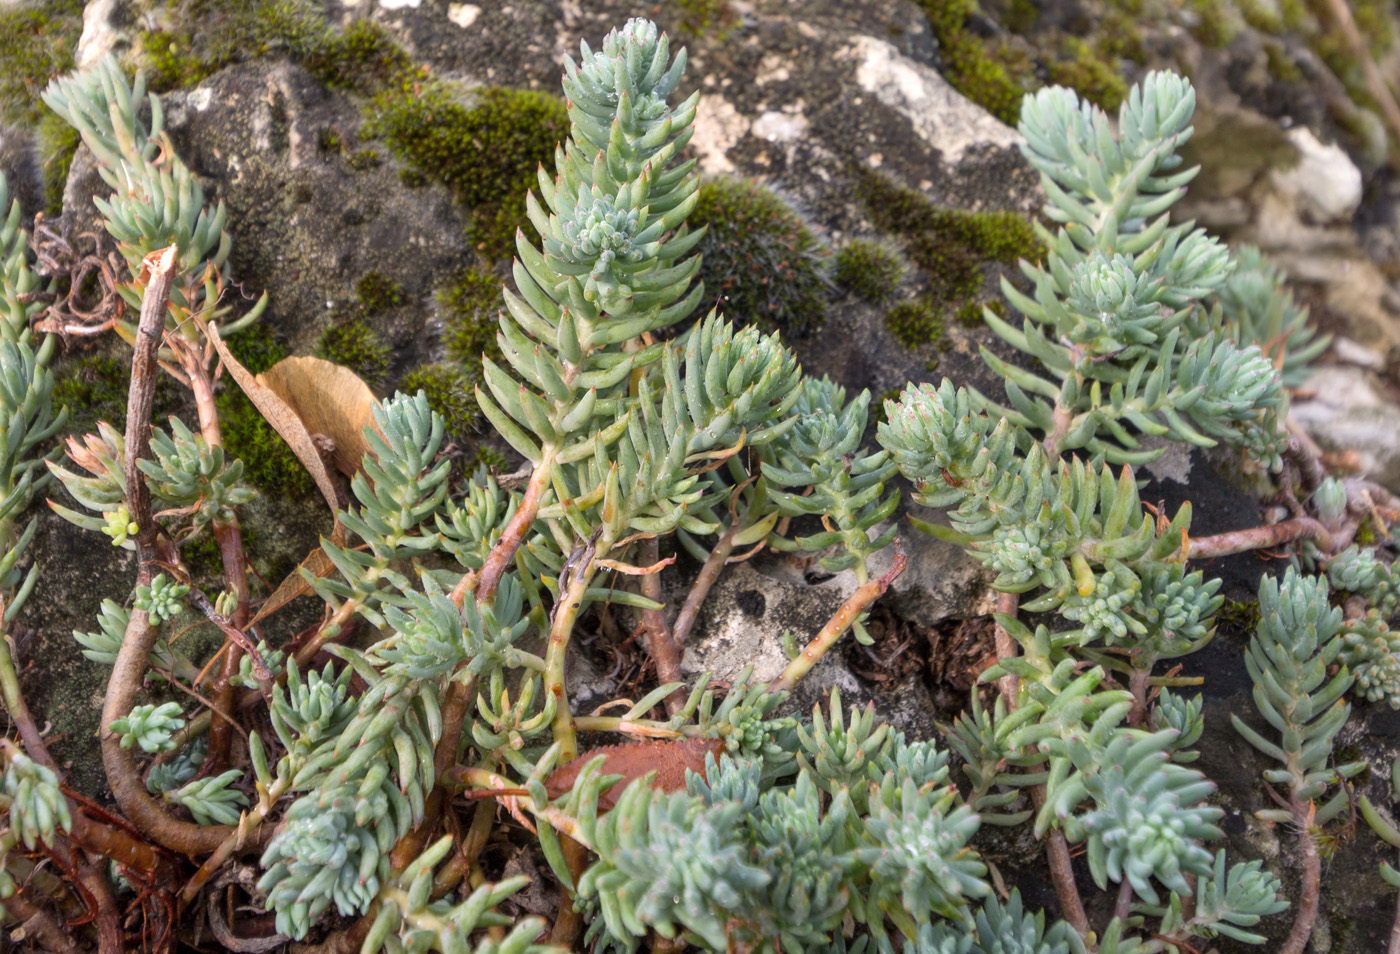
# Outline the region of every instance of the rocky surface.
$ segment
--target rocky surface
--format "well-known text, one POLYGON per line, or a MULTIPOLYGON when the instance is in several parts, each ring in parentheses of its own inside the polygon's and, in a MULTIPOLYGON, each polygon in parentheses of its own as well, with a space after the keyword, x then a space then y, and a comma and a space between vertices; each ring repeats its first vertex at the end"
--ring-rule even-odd
MULTIPOLYGON (((918 7, 896 0, 851 4, 804 2, 732 3, 737 19, 726 36, 691 35, 688 88, 701 92, 694 153, 705 173, 754 176, 782 190, 830 244, 879 233, 856 195, 860 173, 878 169, 942 207, 1032 212, 1040 202, 1035 178, 1017 151, 1017 133, 956 92, 943 78, 938 47, 918 7)), ((343 151, 322 149, 325 130, 358 145, 365 105, 351 93, 328 88, 289 59, 240 62, 165 98, 168 123, 178 152, 229 210, 234 270, 249 292, 272 291, 266 321, 293 352, 307 353, 366 272, 377 271, 404 288, 404 302, 369 318, 393 350, 391 377, 441 356, 441 317, 432 292, 445 276, 477 261, 463 231, 470 216, 442 185, 405 185, 402 163, 377 144, 378 165, 354 169, 343 151)), ((1188 214, 1231 240, 1257 243, 1291 272, 1327 329, 1342 333, 1295 405, 1297 419, 1329 447, 1357 449, 1365 473, 1400 490, 1400 435, 1395 369, 1400 363, 1400 294, 1396 293, 1395 189, 1355 147, 1344 149, 1322 93, 1289 100, 1285 125, 1279 83, 1258 75, 1264 49, 1247 34, 1229 49, 1192 51, 1202 106, 1192 149, 1207 170, 1193 188, 1188 214)), ((381 25, 436 76, 460 82, 555 91, 561 57, 634 12, 623 3, 520 0, 509 5, 364 0, 328 5, 332 22, 368 17, 381 25)), ((30 614, 38 631, 29 654, 50 664, 27 678, 39 712, 73 740, 79 787, 95 791, 100 780, 82 753, 104 673, 73 650, 69 631, 88 627, 97 596, 123 597, 131 569, 99 541, 47 518, 36 556, 52 568, 30 614)), ((712 670, 726 680, 751 663, 765 679, 785 666, 781 635, 810 636, 855 586, 848 574, 825 579, 794 561, 764 557, 732 567, 711 595, 683 662, 687 675, 712 670)), ((998 385, 976 356, 990 333, 949 323, 942 348, 905 349, 883 328, 883 311, 848 295, 835 298, 826 331, 792 341, 808 369, 878 394, 940 373, 991 391, 998 385)), ((1264 803, 1257 775, 1263 766, 1230 729, 1228 714, 1249 707, 1241 630, 1225 626, 1217 643, 1188 661, 1187 674, 1206 677, 1208 732, 1201 768, 1221 780, 1231 845, 1289 871, 1296 842, 1251 817, 1264 803)), ((986 612, 984 581, 961 552, 910 530, 903 536, 912 563, 884 604, 931 645, 940 628, 986 612)), ((882 682, 864 677, 844 654, 833 653, 814 672, 793 704, 805 710, 833 685, 851 702, 874 699, 884 715, 922 737, 957 699, 922 672, 882 682)), ((1328 915, 1312 949, 1318 954, 1373 951, 1388 925, 1370 854, 1343 850, 1325 889, 1328 915), (1365 884, 1365 905, 1348 914, 1356 884, 1365 884)), ((1228 487, 1199 455, 1160 462, 1145 500, 1196 501, 1196 534, 1235 529, 1258 520, 1257 506, 1228 487)), ((130 44, 136 19, 124 0, 92 0, 85 19, 80 61, 130 44)), ((1400 720, 1363 705, 1344 738, 1380 767, 1394 754, 1400 720)), ((274 509, 248 518, 275 522, 283 554, 305 553, 325 525, 321 510, 274 509)), ((1041 904, 1054 898, 1035 889, 1037 846, 1017 835, 990 854, 1041 904)), ((1251 557, 1222 562, 1231 599, 1248 600, 1263 566, 1251 557)), ((100 186, 80 152, 65 197, 65 208, 85 211, 100 186)), ((619 687, 604 667, 581 657, 574 676, 599 703, 619 687)), ((911 270, 898 294, 911 299, 927 287, 911 270)), ((680 36, 678 10, 664 3, 657 14, 680 36)), ((983 289, 1013 269, 991 268, 983 289)))

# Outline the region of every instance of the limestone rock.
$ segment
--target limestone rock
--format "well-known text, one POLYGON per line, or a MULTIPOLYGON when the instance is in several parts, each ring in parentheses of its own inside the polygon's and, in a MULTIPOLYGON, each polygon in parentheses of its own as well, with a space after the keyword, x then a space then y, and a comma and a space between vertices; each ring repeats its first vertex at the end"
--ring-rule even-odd
POLYGON ((1307 127, 1297 127, 1288 131, 1287 137, 1298 150, 1298 163, 1290 168, 1273 170, 1272 183, 1284 194, 1294 199, 1303 218, 1321 224, 1349 221, 1359 206, 1362 194, 1362 173, 1337 144, 1323 144, 1307 127))
POLYGON ((1328 450, 1353 450, 1360 456, 1363 474, 1394 491, 1400 491, 1400 433, 1395 426, 1400 417, 1400 404, 1382 386, 1374 373, 1357 366, 1330 365, 1318 368, 1304 385, 1304 390, 1314 395, 1310 400, 1294 402, 1292 414, 1319 444, 1328 450))

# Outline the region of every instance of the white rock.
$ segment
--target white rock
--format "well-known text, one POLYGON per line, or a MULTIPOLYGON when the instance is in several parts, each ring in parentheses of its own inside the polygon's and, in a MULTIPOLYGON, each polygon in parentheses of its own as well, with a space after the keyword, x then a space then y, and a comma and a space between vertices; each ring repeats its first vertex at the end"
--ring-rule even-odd
POLYGON ((749 120, 739 113, 733 104, 719 94, 705 94, 700 97, 697 116, 694 125, 695 132, 691 143, 699 155, 699 163, 702 171, 709 174, 732 173, 737 169, 725 154, 750 130, 749 120))
POLYGON ((858 60, 856 80, 862 88, 907 118, 921 138, 940 151, 947 162, 956 164, 970 147, 988 145, 1013 148, 1022 141, 1018 134, 956 91, 934 70, 902 55, 893 45, 873 37, 857 36, 836 58, 858 60))
POLYGON ((421 0, 379 0, 380 6, 387 10, 394 10, 406 8, 416 9, 420 6, 421 0))
POLYGON ((1320 224, 1349 221, 1359 206, 1362 195, 1362 177, 1359 169, 1338 145, 1321 143, 1307 127, 1300 126, 1288 131, 1288 138, 1299 150, 1299 160, 1292 168, 1271 172, 1272 182, 1281 191, 1295 200, 1303 217, 1320 224))
POLYGON ((1324 366, 1317 369, 1303 385, 1303 391, 1316 394, 1311 400, 1294 402, 1292 415, 1324 449, 1354 451, 1360 456, 1362 473, 1394 491, 1400 491, 1400 428, 1395 427, 1400 418, 1400 407, 1378 386, 1371 372, 1352 366, 1324 366))
POLYGON ((809 124, 806 118, 800 113, 793 114, 774 111, 768 111, 760 115, 751 126, 754 135, 771 142, 789 142, 799 139, 805 132, 809 124))
POLYGON ((482 12, 481 7, 474 4, 453 3, 448 6, 448 19, 458 26, 464 29, 469 28, 475 22, 482 12))
POLYGON ((113 50, 121 38, 113 23, 114 16, 118 6, 118 0, 94 0, 85 6, 83 14, 83 29, 79 39, 75 55, 77 68, 84 68, 98 61, 107 53, 113 50))

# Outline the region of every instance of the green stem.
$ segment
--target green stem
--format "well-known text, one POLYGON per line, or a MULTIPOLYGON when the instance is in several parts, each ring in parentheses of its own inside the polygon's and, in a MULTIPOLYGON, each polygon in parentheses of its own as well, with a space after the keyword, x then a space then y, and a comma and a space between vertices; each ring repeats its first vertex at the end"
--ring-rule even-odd
POLYGON ((25 748, 31 758, 48 768, 56 770, 57 766, 49 753, 24 701, 15 669, 8 635, 0 631, 0 688, 6 709, 19 732, 25 748))
POLYGON ((556 710, 553 726, 554 741, 561 746, 560 763, 567 763, 576 757, 577 753, 574 719, 569 704, 566 688, 566 656, 570 637, 587 590, 595 572, 596 562, 591 560, 567 581, 567 589, 562 589, 566 579, 560 577, 561 592, 552 621, 545 663, 545 690, 555 698, 556 710))
POLYGON ((905 568, 908 559, 897 549, 889 570, 877 580, 860 585, 841 606, 817 635, 769 686, 770 691, 788 691, 809 672, 850 626, 860 617, 861 613, 876 601, 905 568))

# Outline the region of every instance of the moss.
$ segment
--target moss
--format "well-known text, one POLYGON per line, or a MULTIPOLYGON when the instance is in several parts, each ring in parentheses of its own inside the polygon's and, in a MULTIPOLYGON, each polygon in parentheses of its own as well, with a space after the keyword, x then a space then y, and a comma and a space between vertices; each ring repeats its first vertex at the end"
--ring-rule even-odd
POLYGON ((1297 63, 1281 43, 1275 42, 1265 43, 1265 50, 1268 67, 1268 72, 1270 76, 1284 83, 1296 84, 1304 81, 1305 77, 1297 63))
POLYGON ((901 253, 882 243, 858 238, 836 252, 833 277, 837 283, 872 304, 884 304, 893 300, 904 274, 905 268, 901 253))
POLYGON ((162 91, 178 88, 196 86, 218 69, 217 62, 204 60, 193 52, 185 35, 159 31, 149 31, 140 34, 139 41, 142 65, 152 89, 162 91))
POLYGON ((459 365, 471 381, 479 377, 483 355, 499 361, 500 353, 496 340, 497 316, 502 304, 500 279, 491 273, 469 268, 439 288, 436 296, 445 326, 443 340, 448 358, 459 365))
POLYGON ((368 147, 353 152, 348 159, 348 164, 355 172, 366 172, 378 168, 382 162, 381 157, 377 150, 368 147))
POLYGON ((982 323, 982 305, 974 300, 969 300, 958 307, 954 312, 954 319, 961 325, 968 327, 975 327, 982 323))
MULTIPOLYGON (((246 479, 253 486, 291 497, 312 492, 311 478, 292 450, 237 386, 230 383, 215 397, 226 451, 244 462, 246 479)), ((285 349, 267 326, 258 324, 230 337, 227 343, 234 356, 252 373, 259 374, 286 357, 285 349)))
POLYGON ((80 434, 93 432, 98 421, 105 421, 119 428, 124 426, 130 368, 129 363, 104 355, 88 355, 67 363, 56 376, 52 399, 55 406, 67 406, 69 415, 65 428, 69 433, 80 434))
POLYGON ((1194 38, 1208 48, 1222 48, 1228 45, 1234 37, 1237 28, 1223 0, 1187 0, 1186 6, 1197 15, 1197 22, 1190 30, 1194 38))
POLYGON ((391 349, 363 318, 357 315, 340 317, 322 333, 316 348, 316 355, 354 370, 373 390, 379 390, 383 385, 388 372, 391 349))
POLYGON ((504 454, 489 445, 481 445, 477 450, 471 466, 468 467, 468 471, 473 471, 479 468, 483 468, 492 473, 504 473, 509 463, 504 454))
POLYGON ((388 310, 403 304, 406 300, 402 286, 376 271, 371 271, 364 274, 356 283, 356 294, 360 303, 369 314, 388 310))
POLYGON ((50 79, 73 68, 76 45, 81 32, 84 3, 80 0, 46 0, 38 3, 22 3, 0 7, 0 117, 11 122, 36 123, 44 111, 38 97, 50 79))
POLYGON ((944 341, 944 331, 943 320, 931 296, 924 295, 917 298, 897 304, 886 313, 884 321, 886 328, 903 347, 913 350, 930 344, 942 345, 944 341))
POLYGON ((858 186, 858 193, 873 224, 904 239, 906 255, 927 275, 933 295, 955 309, 980 290, 983 280, 982 263, 989 261, 1013 263, 1020 258, 1037 259, 1042 252, 1030 222, 1023 216, 1010 212, 975 213, 938 207, 920 193, 896 183, 881 174, 864 171, 858 186))
POLYGON ((244 463, 244 477, 250 484, 265 491, 274 491, 285 497, 296 497, 310 493, 313 489, 310 476, 294 453, 240 389, 230 389, 218 395, 216 401, 223 439, 227 452, 244 463))
POLYGON ((1139 65, 1147 65, 1149 58, 1148 51, 1137 25, 1120 11, 1112 11, 1100 21, 1095 31, 1095 49, 1101 57, 1111 60, 1116 59, 1128 60, 1139 65))
POLYGON ((510 257, 518 226, 531 230, 525 215, 525 194, 536 182, 537 167, 553 158, 555 146, 564 139, 570 126, 563 100, 540 92, 493 87, 475 92, 472 106, 458 102, 444 84, 428 83, 417 89, 389 91, 375 99, 367 129, 383 138, 416 176, 445 184, 471 215, 467 238, 488 258, 510 257))
POLYGON ((1001 21, 1008 30, 1019 35, 1027 36, 1033 33, 1039 14, 1039 10, 1034 0, 1007 0, 1001 16, 1001 21))
POLYGON ((373 95, 389 87, 399 87, 427 76, 415 66, 409 56, 383 28, 370 20, 360 19, 352 23, 341 33, 329 36, 307 54, 303 62, 310 72, 327 85, 351 90, 364 95, 373 95))
POLYGON ((696 37, 707 34, 717 41, 723 41, 740 22, 740 16, 728 0, 672 0, 677 16, 677 23, 681 30, 696 37))
POLYGON ((1115 113, 1127 94, 1127 84, 1115 67, 1109 63, 1086 42, 1077 38, 1069 38, 1065 44, 1066 57, 1049 65, 1049 78, 1052 83, 1073 88, 1083 97, 1111 113, 1115 113))
POLYGON ((35 131, 40 154, 46 198, 46 211, 53 216, 61 215, 63 195, 72 161, 81 142, 81 137, 77 130, 46 108, 35 131))
POLYGON ((303 61, 327 41, 327 27, 321 8, 311 0, 258 0, 245 4, 231 4, 218 0, 191 0, 179 6, 165 29, 140 34, 140 58, 152 90, 159 91, 194 85, 228 64, 266 56, 284 55, 303 61))
POLYGON ((724 175, 701 184, 696 207, 687 221, 692 228, 709 227, 697 249, 703 256, 699 277, 705 289, 700 313, 715 308, 740 324, 754 323, 796 334, 819 328, 826 320, 828 283, 824 274, 826 249, 792 206, 770 189, 746 179, 724 175))
POLYGON ((474 402, 468 396, 467 383, 458 367, 446 364, 433 364, 420 367, 406 375, 397 388, 405 394, 414 395, 420 390, 425 393, 430 407, 445 419, 447 433, 455 435, 465 434, 472 426, 474 402))
POLYGON ((317 147, 320 152, 328 154, 339 153, 343 150, 343 141, 339 131, 331 127, 323 127, 317 133, 317 147))
POLYGON ((919 0, 928 18, 933 35, 938 41, 944 76, 958 91, 1011 126, 1017 121, 1022 96, 1034 84, 1033 65, 1024 50, 1006 44, 990 45, 969 30, 967 21, 976 9, 975 0, 919 0))
POLYGON ((1215 617, 1216 625, 1225 627, 1247 636, 1252 635, 1257 627, 1261 617, 1258 600, 1236 601, 1227 598, 1215 617))

